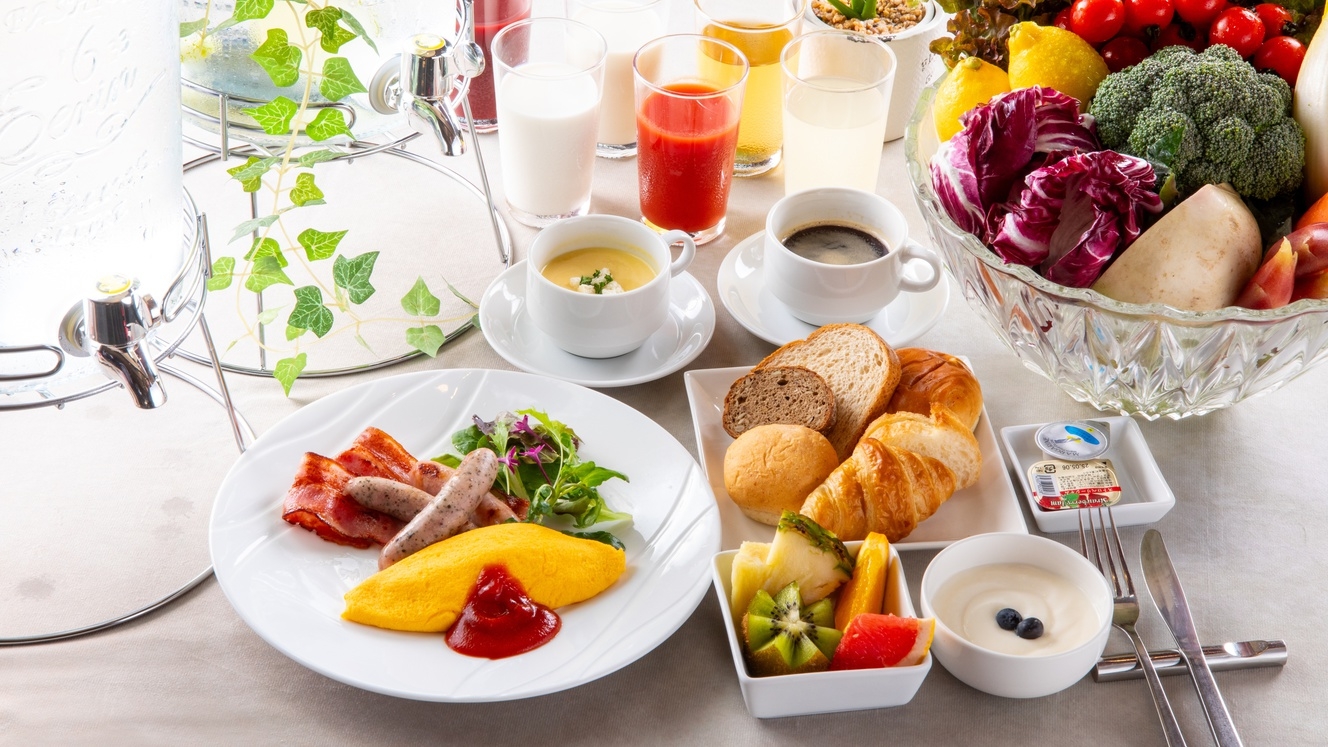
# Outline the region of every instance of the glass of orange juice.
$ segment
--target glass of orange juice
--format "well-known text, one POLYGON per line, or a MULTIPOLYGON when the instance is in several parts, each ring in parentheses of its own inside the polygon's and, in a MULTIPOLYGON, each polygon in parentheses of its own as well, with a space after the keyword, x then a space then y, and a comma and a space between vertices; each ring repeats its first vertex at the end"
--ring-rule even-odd
POLYGON ((743 101, 734 171, 736 176, 743 177, 765 173, 779 164, 783 144, 781 55, 782 49, 800 33, 803 16, 810 0, 694 0, 701 34, 727 42, 739 49, 747 58, 750 68, 743 101))

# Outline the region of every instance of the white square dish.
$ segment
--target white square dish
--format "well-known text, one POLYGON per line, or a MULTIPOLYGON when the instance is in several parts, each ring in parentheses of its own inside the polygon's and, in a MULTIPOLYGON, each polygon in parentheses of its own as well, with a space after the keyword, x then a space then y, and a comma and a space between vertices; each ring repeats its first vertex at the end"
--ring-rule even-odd
MULTIPOLYGON (((1175 504, 1175 498, 1156 462, 1137 423, 1128 416, 1093 417, 1109 426, 1109 449, 1099 458, 1111 460, 1121 489, 1121 500, 1113 506, 1112 513, 1118 526, 1145 525, 1155 523, 1168 513, 1175 504)), ((1002 427, 1001 435, 1024 497, 1040 531, 1050 533, 1079 531, 1078 511, 1072 510, 1048 511, 1039 506, 1027 482, 1027 471, 1034 463, 1050 458, 1036 445, 1035 434, 1043 424, 1002 427)))
MULTIPOLYGON (((741 690, 749 713, 756 718, 775 718, 881 708, 903 705, 911 701, 930 670, 933 658, 929 652, 921 663, 914 666, 806 673, 755 678, 748 673, 739 638, 740 632, 730 611, 731 573, 736 549, 716 554, 713 565, 714 585, 720 599, 720 605, 741 690)), ((914 609, 897 551, 892 544, 886 588, 885 612, 901 617, 916 617, 914 609)), ((846 546, 855 557, 862 542, 847 542, 846 546)))
MULTIPOLYGON (((906 538, 892 544, 902 550, 936 550, 965 537, 988 532, 1029 532, 1000 452, 990 420, 985 409, 975 431, 983 458, 981 476, 975 485, 957 492, 906 538)), ((744 541, 769 542, 774 528, 749 519, 728 496, 723 480, 723 463, 725 452, 733 440, 722 426, 723 400, 733 382, 750 371, 750 366, 687 371, 684 378, 692 414, 700 462, 715 495, 721 517, 723 549, 735 549, 744 541)))

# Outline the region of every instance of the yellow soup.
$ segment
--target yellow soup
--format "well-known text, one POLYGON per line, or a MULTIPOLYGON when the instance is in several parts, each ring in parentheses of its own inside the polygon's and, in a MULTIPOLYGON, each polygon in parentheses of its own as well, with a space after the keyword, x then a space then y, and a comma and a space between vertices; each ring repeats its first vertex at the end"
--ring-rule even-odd
POLYGON ((645 260, 635 253, 626 250, 606 247, 593 247, 570 251, 555 257, 542 268, 541 273, 545 278, 562 287, 589 293, 610 293, 631 291, 644 285, 654 278, 657 273, 645 260))

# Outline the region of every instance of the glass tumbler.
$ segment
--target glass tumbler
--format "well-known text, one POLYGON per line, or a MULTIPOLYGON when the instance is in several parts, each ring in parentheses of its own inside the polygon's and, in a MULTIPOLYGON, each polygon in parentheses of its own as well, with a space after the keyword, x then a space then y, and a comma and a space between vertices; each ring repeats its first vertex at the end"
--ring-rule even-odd
POLYGON ((497 34, 493 43, 497 112, 502 124, 499 147, 506 200, 512 217, 527 226, 542 227, 561 219, 584 214, 589 210, 603 76, 607 46, 601 34, 583 23, 561 18, 535 18, 510 25, 497 34))
POLYGON ((782 49, 798 35, 809 0, 694 0, 702 35, 729 42, 743 52, 750 66, 743 106, 734 174, 743 177, 763 174, 779 164, 784 140, 781 114, 782 84, 779 62, 782 49))
POLYGON ((722 234, 732 180, 748 65, 741 51, 726 42, 698 35, 673 35, 654 40, 641 48, 634 60, 639 192, 643 222, 657 231, 676 229, 686 231, 699 246, 722 234))
MULTIPOLYGON (((468 97, 476 131, 483 133, 492 132, 498 128, 498 121, 494 85, 494 68, 492 50, 492 43, 497 34, 509 25, 530 18, 531 12, 531 0, 475 0, 473 8, 474 16, 474 38, 483 51, 486 63, 483 72, 470 82, 468 97)), ((464 115, 462 111, 458 110, 458 115, 464 115)))
POLYGON ((597 154, 605 158, 624 158, 637 154, 632 60, 642 45, 666 33, 668 5, 667 0, 568 0, 567 17, 591 26, 604 36, 608 46, 599 124, 597 154))
POLYGON ((821 187, 845 187, 875 192, 890 99, 897 65, 894 54, 887 45, 875 38, 838 31, 821 31, 799 37, 788 44, 780 55, 783 74, 783 129, 785 141, 783 152, 785 194, 821 187))

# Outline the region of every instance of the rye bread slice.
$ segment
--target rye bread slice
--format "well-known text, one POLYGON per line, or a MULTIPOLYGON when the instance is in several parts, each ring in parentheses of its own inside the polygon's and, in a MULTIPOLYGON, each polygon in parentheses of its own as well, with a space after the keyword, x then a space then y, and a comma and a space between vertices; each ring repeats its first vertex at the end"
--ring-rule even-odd
POLYGON ((842 461, 848 458, 870 422, 884 412, 901 376, 901 365, 897 354, 879 335, 869 328, 858 324, 832 324, 821 327, 803 340, 792 342, 774 351, 756 366, 756 370, 780 366, 803 366, 815 372, 827 383, 834 394, 836 403, 835 420, 827 436, 842 461))
POLYGON ((828 384, 812 370, 797 366, 782 366, 754 370, 734 383, 725 398, 722 427, 734 438, 759 425, 774 424, 802 425, 816 431, 824 432, 832 426, 835 413, 835 396, 828 384))

